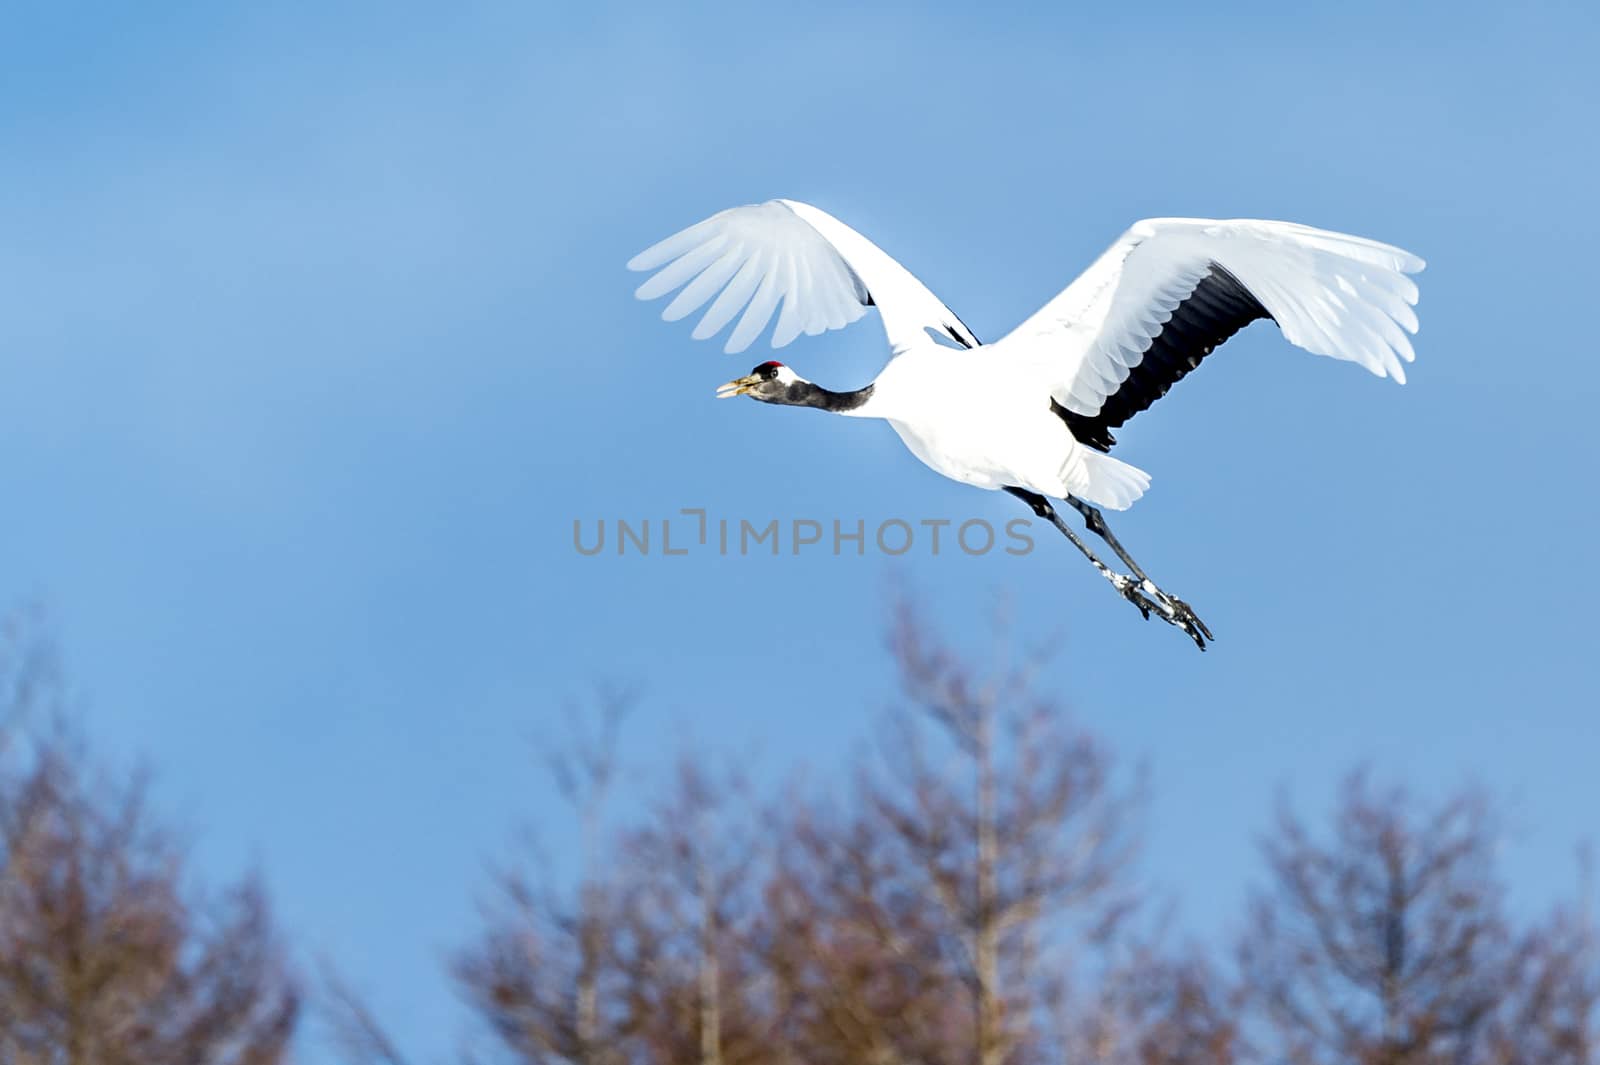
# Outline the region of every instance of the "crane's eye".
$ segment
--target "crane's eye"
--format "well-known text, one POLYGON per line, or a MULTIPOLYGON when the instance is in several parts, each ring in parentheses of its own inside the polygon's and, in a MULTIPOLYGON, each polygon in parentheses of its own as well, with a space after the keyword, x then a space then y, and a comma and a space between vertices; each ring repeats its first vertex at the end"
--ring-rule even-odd
POLYGON ((778 378, 779 372, 777 367, 769 367, 765 373, 765 377, 770 380, 774 380, 778 378))

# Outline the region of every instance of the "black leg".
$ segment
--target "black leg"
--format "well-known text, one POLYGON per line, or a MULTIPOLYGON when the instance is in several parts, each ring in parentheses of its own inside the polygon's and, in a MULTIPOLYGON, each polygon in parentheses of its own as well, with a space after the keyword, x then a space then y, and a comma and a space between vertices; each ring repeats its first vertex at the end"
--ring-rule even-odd
POLYGON ((1076 497, 1070 495, 1065 497, 1066 501, 1083 516, 1089 530, 1094 533, 1107 543, 1129 569, 1141 582, 1148 581, 1148 577, 1139 565, 1127 553, 1104 520, 1102 512, 1092 505, 1076 497))
POLYGON ((1151 581, 1143 570, 1122 546, 1106 522, 1100 510, 1087 502, 1069 495, 1065 500, 1081 514, 1088 528, 1108 544, 1139 581, 1143 591, 1156 600, 1159 606, 1199 642, 1202 634, 1206 640, 1215 639, 1210 630, 1184 601, 1162 591, 1151 581))
POLYGON ((1049 521, 1083 554, 1103 577, 1147 619, 1153 613, 1188 633, 1203 652, 1210 633, 1183 601, 1165 595, 1148 579, 1110 534, 1098 510, 1069 496, 1068 501, 1083 514, 1085 507, 1096 515, 1089 527, 1107 541, 1135 574, 1130 576, 1114 572, 1101 561, 1064 521, 1044 496, 1015 486, 1007 486, 1004 490, 1027 504, 1036 515, 1049 521))
POLYGON ((1045 497, 1019 487, 1007 486, 1004 490, 1026 503, 1036 515, 1049 521, 1083 554, 1102 576, 1106 579, 1148 619, 1152 610, 1160 611, 1158 605, 1145 596, 1140 589, 1140 582, 1130 577, 1113 572, 1102 562, 1064 521, 1045 497))

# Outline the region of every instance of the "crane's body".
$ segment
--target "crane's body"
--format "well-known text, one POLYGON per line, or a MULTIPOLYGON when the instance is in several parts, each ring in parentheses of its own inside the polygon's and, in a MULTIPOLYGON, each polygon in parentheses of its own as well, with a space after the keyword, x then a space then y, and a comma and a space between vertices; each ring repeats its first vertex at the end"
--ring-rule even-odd
POLYGON ((1049 497, 1075 496, 1112 509, 1126 509, 1148 484, 1148 477, 1133 467, 1078 443, 1049 401, 1049 370, 1025 345, 1010 341, 960 351, 926 338, 908 345, 874 380, 871 398, 845 415, 885 419, 917 458, 941 475, 976 487, 997 490, 1015 485, 1049 497))
POLYGON ((1310 352, 1357 363, 1375 374, 1405 382, 1404 364, 1415 357, 1407 334, 1416 332, 1417 286, 1405 275, 1422 270, 1423 261, 1392 245, 1291 223, 1254 220, 1150 219, 1136 223, 1074 282, 1012 332, 987 346, 905 268, 853 229, 819 209, 797 201, 777 200, 720 212, 640 253, 629 268, 656 271, 636 292, 644 300, 679 290, 662 315, 673 321, 709 304, 693 335, 703 340, 737 319, 724 350, 742 351, 774 321, 771 346, 845 326, 878 307, 891 357, 872 384, 852 392, 834 392, 806 380, 779 362, 767 362, 721 388, 718 394, 886 420, 918 459, 946 477, 981 488, 1008 491, 1055 525, 1146 618, 1154 614, 1185 630, 1203 650, 1211 633, 1187 604, 1157 587, 1117 541, 1097 508, 1126 509, 1151 483, 1144 471, 1110 456, 1115 430, 1150 405, 1237 331, 1257 319, 1273 320, 1290 342, 1310 352), (1048 499, 1067 501, 1130 569, 1130 574, 1114 573, 1061 519, 1048 499))

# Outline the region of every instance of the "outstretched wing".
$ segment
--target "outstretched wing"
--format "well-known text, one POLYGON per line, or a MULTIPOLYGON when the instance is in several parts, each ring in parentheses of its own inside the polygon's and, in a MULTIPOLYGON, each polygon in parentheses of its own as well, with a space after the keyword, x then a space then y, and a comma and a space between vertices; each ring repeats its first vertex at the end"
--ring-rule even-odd
POLYGON ((869 306, 877 305, 893 352, 924 338, 923 329, 933 330, 969 348, 979 344, 960 319, 905 268, 853 229, 816 207, 787 199, 727 209, 652 246, 629 261, 629 270, 657 272, 636 290, 637 298, 650 300, 682 288, 662 313, 671 322, 694 312, 716 296, 693 332, 694 339, 708 339, 738 317, 724 350, 732 354, 748 347, 778 313, 770 344, 782 348, 802 332, 811 335, 842 328, 860 318, 869 306))
POLYGON ((1291 223, 1253 220, 1152 219, 1136 223, 1078 279, 1003 340, 1032 344, 1041 358, 1060 357, 1052 392, 1077 440, 1105 451, 1115 442, 1110 432, 1153 403, 1227 338, 1256 318, 1273 318, 1290 342, 1312 353, 1355 362, 1376 374, 1405 382, 1404 364, 1415 357, 1407 333, 1417 332, 1417 286, 1405 275, 1423 270, 1423 260, 1388 244, 1291 223))

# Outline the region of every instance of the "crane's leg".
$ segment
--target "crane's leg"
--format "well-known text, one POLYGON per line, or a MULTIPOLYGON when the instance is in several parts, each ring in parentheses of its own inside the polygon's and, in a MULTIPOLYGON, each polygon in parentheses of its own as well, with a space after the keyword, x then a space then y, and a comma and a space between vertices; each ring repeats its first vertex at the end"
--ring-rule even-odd
POLYGON ((1064 498, 1084 519, 1088 528, 1108 544, 1139 582, 1140 588, 1157 606, 1169 621, 1183 628, 1203 646, 1201 635, 1207 640, 1215 639, 1210 630, 1186 602, 1164 592, 1151 581, 1139 565, 1122 546, 1108 525, 1099 509, 1083 500, 1069 495, 1064 498))
MULTIPOLYGON (((1096 532, 1106 539, 1135 574, 1131 576, 1114 572, 1101 561, 1063 520, 1044 496, 1015 486, 1006 486, 1005 491, 1025 502, 1036 515, 1050 521, 1089 561, 1104 578, 1148 620, 1153 611, 1165 621, 1184 630, 1203 652, 1211 633, 1185 604, 1161 592, 1125 553, 1111 536, 1102 519, 1096 532)), ((1068 497, 1076 508, 1082 502, 1068 497)))
POLYGON ((1108 568, 1068 526, 1045 497, 1021 488, 1007 486, 1006 491, 1020 499, 1030 507, 1037 516, 1048 520, 1082 553, 1101 575, 1105 578, 1148 619, 1152 609, 1159 611, 1159 607, 1143 593, 1140 580, 1117 573, 1108 568))

